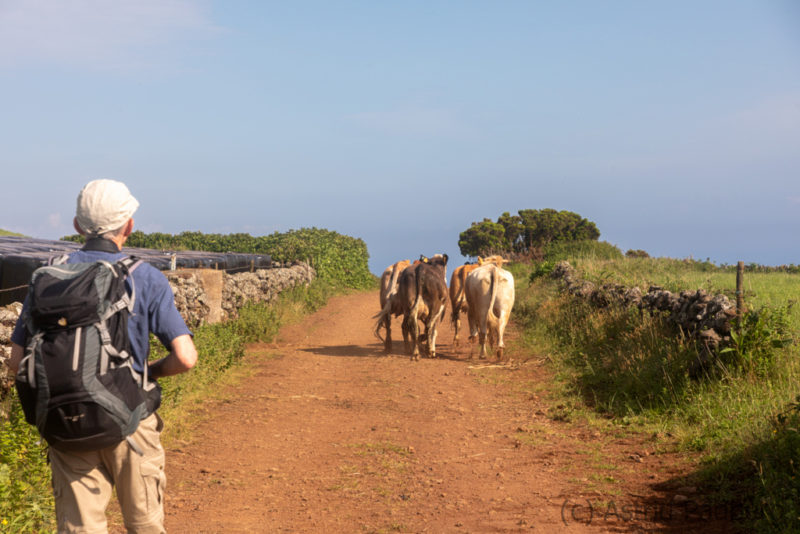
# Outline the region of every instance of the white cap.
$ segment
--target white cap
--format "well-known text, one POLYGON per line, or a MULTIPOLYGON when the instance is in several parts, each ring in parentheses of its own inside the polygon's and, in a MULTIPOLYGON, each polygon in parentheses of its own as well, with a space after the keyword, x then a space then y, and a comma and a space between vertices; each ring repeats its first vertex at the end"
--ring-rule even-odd
POLYGON ((139 206, 139 202, 133 197, 125 184, 117 181, 106 179, 100 179, 87 183, 79 194, 77 200, 76 218, 79 226, 90 236, 96 236, 122 227, 132 216, 139 206))

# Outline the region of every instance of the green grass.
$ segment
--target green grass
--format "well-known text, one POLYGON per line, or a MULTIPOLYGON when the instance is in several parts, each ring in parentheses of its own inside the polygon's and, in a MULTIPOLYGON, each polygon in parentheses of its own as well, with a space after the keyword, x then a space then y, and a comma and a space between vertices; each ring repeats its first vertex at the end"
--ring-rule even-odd
MULTIPOLYGON (((694 379, 688 371, 698 349, 658 315, 640 314, 638 310, 598 309, 559 292, 557 284, 549 278, 543 264, 513 266, 518 292, 513 318, 523 327, 522 341, 548 357, 568 396, 615 422, 670 438, 671 447, 701 456, 704 464, 684 482, 702 487, 709 499, 745 508, 749 513, 746 528, 764 532, 800 532, 800 436, 800 414, 793 403, 800 390, 800 352, 794 344, 782 347, 776 341, 800 329, 800 317, 793 303, 800 297, 800 275, 787 272, 746 272, 744 281, 746 305, 755 312, 746 330, 762 342, 742 342, 741 356, 748 365, 734 365, 727 354, 720 358, 710 374, 694 379), (533 272, 540 275, 529 281, 533 272)), ((733 269, 704 262, 668 259, 599 257, 580 253, 568 258, 583 278, 599 283, 618 283, 647 290, 653 284, 674 291, 700 288, 734 297, 736 275, 733 269)))
POLYGON ((1 229, 0 230, 0 236, 12 236, 25 237, 21 234, 1 229))

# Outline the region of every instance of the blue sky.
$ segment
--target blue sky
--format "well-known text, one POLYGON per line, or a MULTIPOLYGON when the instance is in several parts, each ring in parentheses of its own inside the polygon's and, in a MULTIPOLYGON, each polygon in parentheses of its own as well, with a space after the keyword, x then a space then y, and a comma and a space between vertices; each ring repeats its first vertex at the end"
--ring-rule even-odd
POLYGON ((314 225, 365 239, 373 273, 397 260, 445 252, 459 265, 458 234, 473 222, 522 209, 554 208, 574 211, 597 223, 604 241, 662 256, 708 258, 718 262, 800 263, 800 3, 791 0, 657 1, 497 1, 311 2, 155 0, 0 0, 0 178, 3 192, 0 227, 47 239, 70 234, 77 190, 92 178, 113 178, 126 182, 142 204, 135 217, 138 230, 176 233, 186 230, 261 235, 314 225))

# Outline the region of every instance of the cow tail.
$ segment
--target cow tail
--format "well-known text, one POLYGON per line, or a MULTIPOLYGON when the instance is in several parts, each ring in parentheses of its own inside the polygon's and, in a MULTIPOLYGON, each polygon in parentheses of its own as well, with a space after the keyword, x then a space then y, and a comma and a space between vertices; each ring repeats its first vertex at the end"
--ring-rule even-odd
POLYGON ((421 290, 421 280, 422 272, 421 265, 418 265, 415 270, 415 288, 416 294, 414 303, 411 309, 410 316, 414 322, 410 324, 416 325, 417 321, 421 290))
POLYGON ((389 291, 389 295, 394 294, 392 293, 396 292, 397 281, 400 271, 399 262, 394 264, 389 286, 390 290, 389 291))
POLYGON ((490 288, 490 294, 491 294, 489 306, 488 311, 489 316, 493 315, 493 309, 497 294, 499 282, 499 268, 493 265, 492 270, 492 274, 490 288))
POLYGON ((459 274, 460 282, 461 282, 459 292, 457 297, 456 302, 461 302, 461 298, 464 294, 466 290, 466 285, 467 271, 466 269, 462 269, 459 274))
POLYGON ((389 298, 383 308, 378 314, 373 317, 377 319, 374 330, 375 336, 382 342, 386 341, 381 337, 380 331, 384 318, 388 317, 390 314, 392 302, 391 298, 389 298))
POLYGON ((461 310, 461 299, 465 292, 466 269, 462 267, 458 272, 457 275, 460 282, 460 286, 458 291, 453 302, 453 308, 451 311, 451 323, 455 326, 458 321, 458 316, 461 310))

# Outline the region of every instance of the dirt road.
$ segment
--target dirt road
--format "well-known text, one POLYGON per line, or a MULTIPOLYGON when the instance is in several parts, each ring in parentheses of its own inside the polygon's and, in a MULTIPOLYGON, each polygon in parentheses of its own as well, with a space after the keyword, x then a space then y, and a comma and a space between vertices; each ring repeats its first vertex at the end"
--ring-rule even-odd
MULTIPOLYGON (((395 354, 386 357, 372 330, 378 294, 360 294, 336 298, 301 324, 285 327, 275 344, 251 348, 252 376, 224 393, 224 400, 209 401, 197 409, 203 414, 189 443, 172 446, 168 451, 167 527, 169 532, 206 533, 270 532, 634 532, 646 530, 687 531, 687 524, 676 515, 666 519, 664 503, 672 503, 677 490, 665 483, 689 469, 687 462, 667 454, 655 454, 649 438, 591 428, 569 419, 568 412, 549 397, 551 377, 535 357, 522 366, 486 367, 486 361, 468 360, 470 347, 453 348, 451 328, 445 327, 438 346, 442 357, 412 362, 402 354, 402 342, 395 341, 395 354)), ((688 526, 689 531, 717 531, 701 518, 688 526)), ((683 488, 679 501, 692 502, 692 488, 683 488)), ((521 360, 512 347, 509 357, 521 360)))

